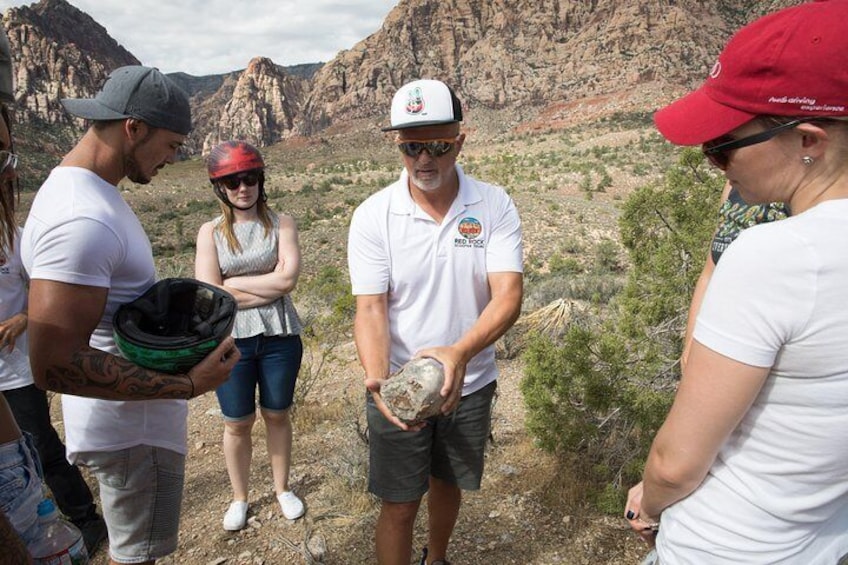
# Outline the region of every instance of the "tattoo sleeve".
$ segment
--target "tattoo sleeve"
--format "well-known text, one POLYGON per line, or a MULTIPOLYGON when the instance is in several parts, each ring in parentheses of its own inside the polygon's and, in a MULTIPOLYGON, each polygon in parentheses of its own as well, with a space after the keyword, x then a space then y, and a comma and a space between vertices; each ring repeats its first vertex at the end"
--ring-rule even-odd
POLYGON ((113 400, 187 399, 193 397, 194 389, 191 379, 185 374, 168 374, 141 367, 123 358, 92 348, 87 348, 74 353, 68 365, 48 367, 46 371, 46 383, 49 390, 81 396, 113 400))

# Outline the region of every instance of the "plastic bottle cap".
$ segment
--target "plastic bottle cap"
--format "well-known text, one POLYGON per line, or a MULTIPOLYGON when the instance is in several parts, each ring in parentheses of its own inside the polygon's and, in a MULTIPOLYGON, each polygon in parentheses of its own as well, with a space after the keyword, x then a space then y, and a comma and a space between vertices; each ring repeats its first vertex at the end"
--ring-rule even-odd
POLYGON ((44 498, 38 505, 37 509, 37 513, 39 517, 44 517, 48 516, 52 513, 56 513, 56 508, 52 500, 48 498, 44 498))

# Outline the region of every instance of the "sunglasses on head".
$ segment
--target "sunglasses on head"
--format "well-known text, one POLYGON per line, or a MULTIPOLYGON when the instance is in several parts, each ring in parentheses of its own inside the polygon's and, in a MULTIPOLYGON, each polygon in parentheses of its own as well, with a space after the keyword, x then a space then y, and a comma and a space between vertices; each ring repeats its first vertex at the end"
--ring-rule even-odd
POLYGON ((431 157, 440 157, 450 152, 456 143, 457 137, 444 139, 414 140, 398 140, 397 144, 400 150, 404 155, 415 158, 419 156, 425 149, 431 157))
POLYGON ((784 131, 792 129, 803 123, 814 121, 822 121, 822 118, 804 118, 790 121, 780 125, 752 135, 736 139, 729 136, 723 136, 702 145, 702 151, 707 158, 713 165, 722 170, 726 169, 729 163, 731 152, 737 149, 761 143, 771 139, 784 131))
POLYGON ((0 175, 8 170, 16 170, 19 161, 19 157, 15 154, 10 151, 2 150, 4 151, 0 151, 0 175))
POLYGON ((251 172, 239 173, 227 176, 215 180, 227 189, 232 190, 238 189, 242 183, 246 186, 254 186, 258 184, 260 177, 260 173, 257 171, 249 171, 251 172))

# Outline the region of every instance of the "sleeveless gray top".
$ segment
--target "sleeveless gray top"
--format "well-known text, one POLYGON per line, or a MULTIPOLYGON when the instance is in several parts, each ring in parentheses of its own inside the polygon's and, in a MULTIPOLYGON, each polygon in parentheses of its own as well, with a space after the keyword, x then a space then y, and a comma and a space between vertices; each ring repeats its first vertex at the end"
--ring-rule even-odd
MULTIPOLYGON (((239 253, 232 253, 223 234, 218 228, 223 221, 222 215, 216 219, 213 234, 220 267, 223 278, 243 275, 247 276, 264 274, 272 272, 278 261, 278 240, 279 218, 273 213, 272 218, 273 227, 266 239, 263 225, 259 221, 233 224, 233 230, 243 250, 239 253)), ((299 335, 303 328, 290 296, 286 294, 278 300, 266 305, 238 310, 232 334, 234 338, 246 338, 262 334, 268 336, 299 335)))

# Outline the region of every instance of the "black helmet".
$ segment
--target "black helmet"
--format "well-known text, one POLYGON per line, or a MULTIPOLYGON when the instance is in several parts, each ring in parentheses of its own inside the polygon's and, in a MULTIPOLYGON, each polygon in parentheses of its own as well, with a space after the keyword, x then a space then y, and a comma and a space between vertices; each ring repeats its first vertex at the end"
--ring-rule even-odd
POLYGON ((230 335, 238 306, 233 296, 218 287, 190 278, 167 278, 156 283, 134 301, 120 306, 113 318, 114 336, 118 348, 127 359, 141 366, 167 373, 180 373, 188 371, 230 335))

